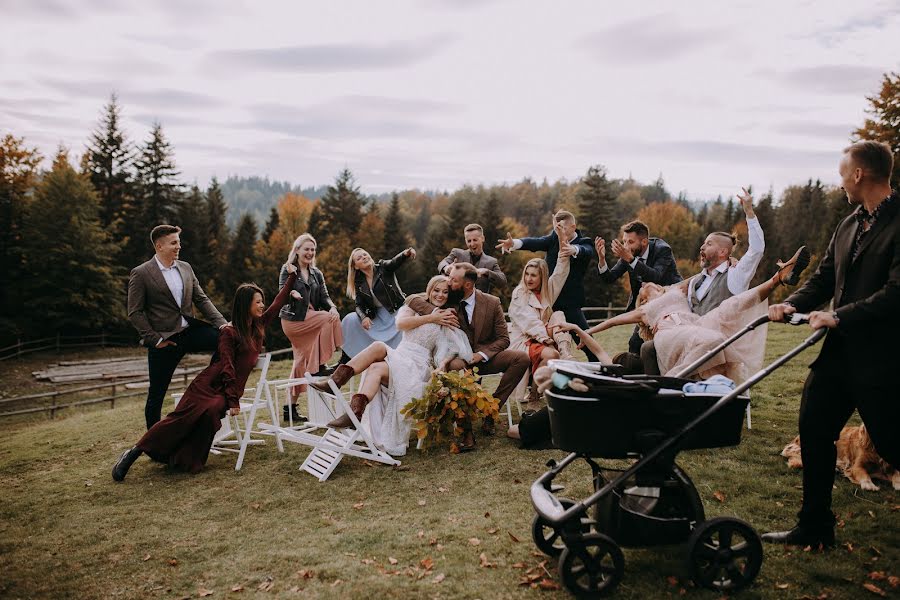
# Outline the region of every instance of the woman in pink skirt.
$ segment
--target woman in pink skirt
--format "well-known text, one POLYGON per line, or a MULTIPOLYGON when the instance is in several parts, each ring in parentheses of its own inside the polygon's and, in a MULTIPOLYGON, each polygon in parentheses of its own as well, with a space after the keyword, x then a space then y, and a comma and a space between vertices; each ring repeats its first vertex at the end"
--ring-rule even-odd
MULTIPOLYGON (((288 258, 288 263, 298 266, 298 275, 293 283, 289 301, 280 312, 282 328, 292 346, 294 358, 291 376, 295 378, 303 377, 306 373, 326 375, 325 364, 343 342, 339 312, 330 298, 321 270, 315 268, 316 241, 310 234, 304 233, 296 239, 288 258)), ((297 399, 307 386, 290 387, 290 407, 284 406, 284 420, 298 421, 305 420, 297 411, 297 399)), ((279 288, 283 287, 288 279, 287 267, 282 267, 279 279, 279 288)))

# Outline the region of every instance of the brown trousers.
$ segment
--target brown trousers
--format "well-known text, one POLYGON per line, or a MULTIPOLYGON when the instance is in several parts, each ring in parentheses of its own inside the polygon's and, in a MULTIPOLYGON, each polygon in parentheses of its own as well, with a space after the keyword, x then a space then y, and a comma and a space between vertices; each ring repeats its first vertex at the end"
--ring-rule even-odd
MULTIPOLYGON (((494 395, 499 401, 500 408, 504 405, 508 398, 530 367, 530 360, 526 352, 506 349, 493 356, 489 361, 477 363, 471 366, 478 368, 479 375, 485 375, 503 373, 494 395)), ((455 370, 463 370, 469 366, 463 360, 456 358, 450 362, 449 368, 455 370)))

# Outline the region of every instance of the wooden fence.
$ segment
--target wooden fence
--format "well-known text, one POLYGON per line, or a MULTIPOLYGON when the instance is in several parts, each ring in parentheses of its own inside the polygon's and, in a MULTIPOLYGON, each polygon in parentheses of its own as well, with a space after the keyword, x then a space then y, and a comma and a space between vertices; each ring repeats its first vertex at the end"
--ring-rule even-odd
MULTIPOLYGON (((63 409, 96 404, 109 403, 109 408, 115 408, 116 401, 134 397, 145 397, 148 380, 141 378, 128 378, 87 386, 83 386, 9 398, 0 399, 0 418, 45 412, 49 412, 51 418, 55 418, 57 411, 63 409), (85 399, 60 402, 61 399, 94 391, 102 395, 85 399), (16 402, 33 405, 6 411, 1 410, 7 406, 16 406, 16 402), (101 390, 107 390, 104 395, 101 390), (141 389, 134 388, 141 385, 141 389)), ((54 350, 59 351, 66 348, 89 347, 126 346, 134 344, 134 336, 112 336, 103 333, 87 336, 60 336, 28 341, 0 349, 0 361, 40 350, 54 350)), ((615 307, 610 304, 604 307, 583 307, 589 324, 595 324, 623 311, 626 307, 615 307)), ((202 367, 186 369, 180 376, 173 379, 174 390, 187 386, 189 382, 188 376, 200 371, 202 367)), ((273 356, 291 352, 290 348, 272 351, 273 356)))

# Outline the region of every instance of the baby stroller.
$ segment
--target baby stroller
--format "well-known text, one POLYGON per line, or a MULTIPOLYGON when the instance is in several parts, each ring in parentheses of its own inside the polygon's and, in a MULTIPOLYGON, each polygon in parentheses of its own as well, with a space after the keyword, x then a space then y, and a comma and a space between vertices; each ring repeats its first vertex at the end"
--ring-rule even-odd
MULTIPOLYGON (((744 521, 729 517, 706 519, 702 502, 691 479, 674 461, 680 450, 734 446, 740 443, 744 412, 750 399, 744 392, 824 336, 826 329, 818 329, 801 344, 726 394, 682 392, 686 378, 732 342, 769 321, 767 315, 754 321, 679 373, 680 377, 650 376, 618 376, 613 366, 567 361, 551 361, 554 386, 546 392, 553 442, 558 448, 571 452, 562 461, 548 461, 549 470, 532 483, 530 494, 536 513, 532 530, 534 542, 543 553, 560 560, 558 569, 563 585, 578 598, 596 598, 612 592, 623 577, 624 559, 621 547, 645 547, 686 543, 686 561, 691 578, 699 586, 726 593, 748 586, 759 573, 763 557, 760 536, 744 521), (581 502, 556 496, 562 487, 552 482, 566 467, 580 459, 591 467, 594 493, 581 502), (594 458, 635 460, 628 468, 618 469, 599 464, 594 458), (567 383, 578 377, 589 387, 585 393, 571 389, 567 383)), ((789 323, 796 325, 808 322, 808 316, 795 313, 789 323)))

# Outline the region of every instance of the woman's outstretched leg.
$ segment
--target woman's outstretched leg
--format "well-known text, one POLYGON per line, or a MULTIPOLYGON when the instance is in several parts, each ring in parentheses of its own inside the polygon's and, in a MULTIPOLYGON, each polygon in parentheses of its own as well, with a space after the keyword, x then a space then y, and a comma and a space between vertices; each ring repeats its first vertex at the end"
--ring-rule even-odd
MULTIPOLYGON (((351 396, 350 407, 357 420, 361 420, 366 407, 379 391, 382 384, 387 385, 389 381, 389 369, 387 363, 380 361, 368 366, 364 380, 358 393, 351 396)), ((342 428, 353 427, 353 423, 349 415, 344 413, 326 425, 332 428, 342 428)))
POLYGON ((331 389, 329 383, 329 379, 333 381, 339 389, 350 380, 354 375, 366 370, 373 364, 383 361, 386 357, 388 348, 387 345, 379 341, 371 344, 345 364, 339 365, 330 378, 310 384, 315 388, 321 391, 330 393, 331 389))
POLYGON ((795 253, 791 259, 785 263, 779 262, 777 263, 780 268, 771 278, 754 288, 760 301, 768 299, 772 292, 780 285, 796 285, 803 270, 808 266, 810 259, 810 254, 806 246, 801 246, 795 253))

